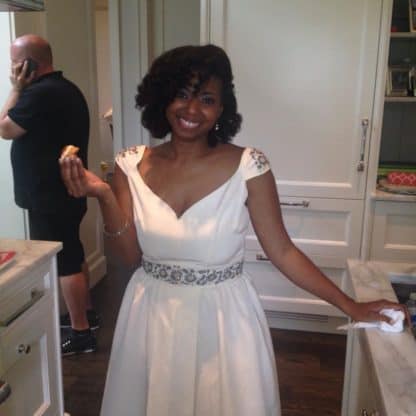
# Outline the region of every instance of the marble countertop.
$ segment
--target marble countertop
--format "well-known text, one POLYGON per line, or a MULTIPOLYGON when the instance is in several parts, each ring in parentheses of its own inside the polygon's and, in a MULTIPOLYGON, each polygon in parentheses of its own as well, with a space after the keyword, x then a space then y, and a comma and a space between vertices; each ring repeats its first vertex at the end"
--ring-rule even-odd
POLYGON ((62 249, 62 243, 58 242, 52 242, 25 240, 20 240, 0 239, 0 251, 14 251, 17 253, 13 261, 2 269, 0 269, 0 292, 17 279, 27 274, 62 249))
MULTIPOLYGON (((374 371, 374 375, 376 394, 386 416, 416 416, 416 340, 407 328, 401 333, 388 333, 374 329, 359 329, 364 349, 367 353, 368 364, 374 371)), ((351 280, 353 294, 358 301, 368 301, 383 298, 390 300, 398 301, 390 282, 390 275, 411 275, 416 280, 416 264, 411 264, 348 260, 348 267, 351 280)))

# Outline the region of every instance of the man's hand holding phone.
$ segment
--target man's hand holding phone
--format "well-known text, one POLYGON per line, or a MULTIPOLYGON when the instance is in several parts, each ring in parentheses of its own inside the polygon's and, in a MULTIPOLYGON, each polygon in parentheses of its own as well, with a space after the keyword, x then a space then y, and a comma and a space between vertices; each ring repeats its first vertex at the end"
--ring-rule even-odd
POLYGON ((17 91, 20 91, 30 84, 34 79, 36 75, 37 65, 35 61, 30 58, 28 58, 21 63, 12 66, 10 79, 14 89, 17 91))

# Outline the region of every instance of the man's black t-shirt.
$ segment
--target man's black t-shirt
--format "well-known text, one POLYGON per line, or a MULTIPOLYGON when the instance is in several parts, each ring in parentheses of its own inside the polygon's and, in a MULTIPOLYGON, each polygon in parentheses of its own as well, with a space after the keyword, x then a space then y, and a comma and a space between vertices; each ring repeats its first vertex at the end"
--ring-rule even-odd
POLYGON ((86 101, 78 87, 62 76, 62 72, 51 72, 40 77, 22 91, 15 106, 9 110, 8 115, 15 123, 26 130, 25 134, 13 141, 11 149, 11 159, 13 170, 15 198, 16 204, 20 207, 40 212, 78 212, 86 208, 86 198, 74 198, 69 195, 61 179, 58 160, 64 146, 70 144, 80 147, 79 156, 87 167, 87 159, 89 132, 89 115, 86 101))

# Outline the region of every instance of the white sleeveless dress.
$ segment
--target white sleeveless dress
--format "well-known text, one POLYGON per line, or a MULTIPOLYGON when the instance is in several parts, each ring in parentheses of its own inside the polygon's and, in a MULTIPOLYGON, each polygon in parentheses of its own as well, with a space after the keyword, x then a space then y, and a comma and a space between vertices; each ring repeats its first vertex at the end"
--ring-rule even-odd
POLYGON ((180 217, 144 183, 137 168, 146 146, 137 146, 122 152, 116 157, 116 162, 127 176, 134 204, 134 217, 138 237, 143 253, 143 265, 133 275, 126 289, 116 326, 101 412, 101 416, 280 416, 280 405, 274 355, 268 326, 256 292, 243 266, 245 236, 249 223, 249 214, 245 204, 247 196, 246 180, 266 172, 270 166, 262 153, 252 148, 244 149, 238 169, 229 180, 193 205, 180 217))

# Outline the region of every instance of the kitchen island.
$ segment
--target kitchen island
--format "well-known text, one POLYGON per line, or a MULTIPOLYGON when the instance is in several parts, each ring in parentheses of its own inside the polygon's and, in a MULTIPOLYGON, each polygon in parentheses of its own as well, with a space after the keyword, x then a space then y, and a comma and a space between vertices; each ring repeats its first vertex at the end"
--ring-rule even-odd
POLYGON ((61 369, 58 298, 57 283, 56 254, 62 247, 62 243, 36 241, 0 239, 0 251, 16 251, 14 258, 0 270, 0 385, 4 388, 0 396, 0 415, 15 416, 41 415, 56 416, 63 416, 62 374, 61 369))
MULTIPOLYGON (((408 327, 402 333, 387 333, 375 328, 361 329, 349 329, 348 334, 342 416, 366 415, 371 416, 416 416, 416 341, 408 327)), ((358 301, 369 301, 382 298, 397 301, 396 295, 391 284, 392 280, 402 277, 411 282, 413 278, 416 286, 416 264, 390 263, 384 262, 348 260, 349 283, 348 293, 358 301)))

